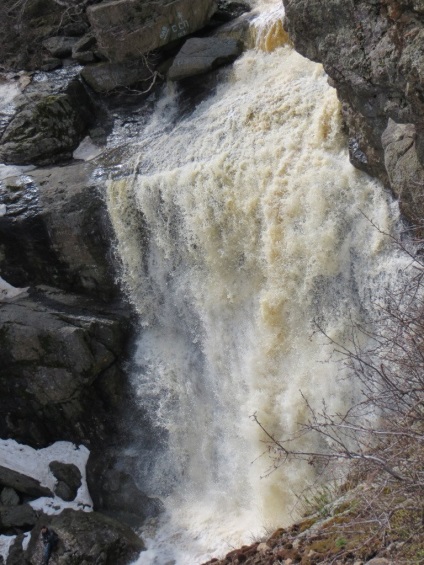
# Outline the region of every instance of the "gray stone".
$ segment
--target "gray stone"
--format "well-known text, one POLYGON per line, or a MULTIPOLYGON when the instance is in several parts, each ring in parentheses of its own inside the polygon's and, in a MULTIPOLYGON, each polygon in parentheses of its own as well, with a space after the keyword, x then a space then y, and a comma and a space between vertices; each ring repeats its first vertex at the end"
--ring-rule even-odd
POLYGON ((208 72, 218 67, 233 61, 240 55, 243 49, 242 43, 236 40, 210 37, 211 38, 194 38, 187 40, 183 47, 177 55, 171 67, 168 72, 168 78, 174 81, 208 72))
POLYGON ((0 504, 4 506, 16 506, 19 504, 20 500, 18 495, 14 489, 9 487, 5 487, 1 492, 0 497, 0 504))
POLYGON ((12 507, 8 506, 0 506, 0 534, 8 533, 16 528, 23 530, 28 530, 35 526, 38 518, 37 514, 28 503, 21 505, 12 507))
POLYGON ((48 58, 43 60, 43 64, 41 65, 40 70, 48 72, 56 69, 62 66, 62 60, 57 58, 48 58))
MULTIPOLYGON (((415 128, 415 158, 410 156, 396 167, 398 171, 403 169, 409 179, 414 179, 417 159, 424 165, 424 99, 423 92, 424 70, 424 21, 422 16, 424 4, 421 0, 413 4, 408 0, 399 0, 387 3, 380 0, 360 0, 353 2, 346 0, 328 0, 322 3, 315 0, 283 0, 286 12, 285 25, 297 50, 308 58, 322 63, 333 84, 337 89, 350 139, 350 157, 353 164, 385 182, 393 191, 399 193, 398 176, 394 171, 392 158, 382 146, 382 135, 390 118, 398 124, 412 124, 415 128), (386 171, 386 162, 390 169, 386 171)), ((409 216, 411 207, 404 205, 404 212, 415 222, 416 217, 409 216)))
MULTIPOLYGON (((126 333, 125 318, 120 314, 103 313, 104 306, 81 296, 67 295, 51 289, 31 293, 0 305, 0 389, 2 393, 0 400, 0 437, 12 437, 20 442, 35 446, 43 446, 59 439, 85 444, 91 448, 97 445, 104 449, 105 441, 110 439, 116 431, 120 408, 124 394, 123 376, 118 364, 118 357, 122 350, 126 333)), ((26 484, 22 485, 23 478, 18 476, 19 481, 4 478, 2 469, 0 483, 33 496, 53 494, 36 484, 31 491, 26 484)))
POLYGON ((127 59, 138 59, 141 55, 194 32, 204 26, 216 9, 215 0, 166 0, 141 2, 137 0, 117 0, 109 2, 105 2, 89 7, 87 13, 94 33, 97 38, 99 48, 110 61, 117 62, 127 59))
POLYGON ((27 476, 15 470, 0 466, 0 484, 4 486, 9 487, 21 493, 37 498, 43 496, 54 496, 50 489, 40 484, 38 480, 27 476))
POLYGON ((48 165, 71 157, 73 151, 81 141, 92 119, 90 102, 81 84, 75 81, 70 83, 65 91, 50 94, 33 92, 17 101, 18 111, 6 128, 0 140, 0 161, 9 164, 27 165, 32 164, 48 165))
POLYGON ((92 176, 95 169, 95 163, 77 162, 71 166, 47 168, 33 171, 23 178, 8 179, 0 193, 0 203, 6 206, 6 213, 0 217, 0 270, 4 279, 16 287, 40 284, 49 284, 63 289, 90 294, 103 300, 111 300, 116 294, 111 247, 111 227, 102 193, 92 176))
POLYGON ((251 48, 255 45, 252 39, 251 26, 251 21, 255 16, 249 13, 245 13, 236 19, 229 22, 215 29, 212 34, 213 37, 231 39, 241 42, 245 48, 251 48))
POLYGON ((415 126, 411 124, 398 124, 389 118, 389 123, 382 136, 382 144, 384 151, 384 161, 392 189, 398 198, 402 212, 413 221, 417 223, 424 217, 424 169, 420 162, 417 152, 416 141, 417 136, 415 126))
POLYGON ((78 38, 74 37, 69 37, 57 36, 55 37, 51 37, 43 41, 43 46, 53 57, 62 58, 69 57, 72 53, 74 46, 78 42, 78 38))
POLYGON ((32 530, 30 541, 25 552, 22 548, 22 537, 19 537, 11 549, 7 560, 8 565, 21 565, 25 563, 42 563, 42 545, 40 541, 40 529, 43 524, 47 524, 58 536, 58 542, 52 554, 51 563, 59 563, 63 565, 69 565, 94 563, 98 565, 125 565, 134 561, 145 548, 143 542, 129 527, 96 512, 85 512, 69 510, 64 510, 60 515, 52 517, 45 517, 38 521, 37 526, 32 530))
POLYGON ((152 71, 146 65, 143 61, 132 61, 124 63, 109 63, 105 62, 86 66, 81 72, 82 77, 93 90, 99 93, 106 93, 121 88, 133 85, 140 82, 143 90, 147 89, 153 79, 152 71))
POLYGON ((74 500, 82 481, 81 473, 77 466, 71 464, 67 464, 57 461, 52 461, 49 465, 50 470, 58 481, 54 490, 56 495, 66 501, 70 501, 74 500))

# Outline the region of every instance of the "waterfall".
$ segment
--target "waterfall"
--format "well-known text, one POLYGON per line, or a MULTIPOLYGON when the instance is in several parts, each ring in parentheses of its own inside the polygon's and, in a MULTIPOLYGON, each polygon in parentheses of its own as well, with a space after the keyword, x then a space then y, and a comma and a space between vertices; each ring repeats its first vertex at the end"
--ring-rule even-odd
POLYGON ((123 262, 123 283, 140 315, 140 331, 133 378, 135 394, 151 419, 154 448, 139 447, 139 481, 147 493, 162 497, 166 510, 138 564, 198 563, 262 534, 264 529, 284 525, 296 518, 296 496, 314 477, 311 465, 290 463, 269 474, 271 463, 265 452, 262 432, 249 416, 256 413, 262 424, 278 438, 290 436, 307 414, 302 394, 315 406, 324 398, 331 410, 343 410, 358 394, 352 381, 341 379, 338 365, 330 359, 332 349, 314 328, 317 319, 332 339, 346 341, 349 319, 365 321, 372 301, 378 300, 383 287, 396 280, 405 262, 368 218, 388 233, 397 229, 398 209, 381 185, 349 165, 338 100, 321 66, 304 59, 291 48, 282 29, 282 3, 269 3, 252 24, 257 47, 246 52, 230 69, 223 72, 219 87, 191 112, 179 116, 179 90, 165 92, 120 175, 108 183, 108 205, 117 238, 117 250, 123 262))

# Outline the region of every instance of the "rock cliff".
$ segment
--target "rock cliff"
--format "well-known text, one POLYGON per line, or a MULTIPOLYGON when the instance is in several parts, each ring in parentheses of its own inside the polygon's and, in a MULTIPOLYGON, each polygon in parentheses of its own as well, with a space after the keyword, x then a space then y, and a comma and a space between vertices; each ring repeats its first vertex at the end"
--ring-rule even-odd
POLYGON ((400 199, 401 209, 410 220, 418 224, 424 215, 424 200, 422 195, 424 182, 424 0, 360 0, 356 2, 345 0, 284 0, 286 12, 286 26, 297 50, 308 58, 322 63, 339 95, 348 132, 351 163, 384 181, 400 199))

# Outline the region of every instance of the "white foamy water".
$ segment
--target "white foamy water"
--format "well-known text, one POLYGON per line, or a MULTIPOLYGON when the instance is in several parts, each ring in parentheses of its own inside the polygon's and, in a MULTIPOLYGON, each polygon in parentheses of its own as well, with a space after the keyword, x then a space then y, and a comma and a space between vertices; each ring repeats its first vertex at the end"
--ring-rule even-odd
MULTIPOLYGON (((145 532, 149 550, 141 555, 137 564, 196 564, 254 538, 268 528, 284 525, 296 518, 296 495, 314 478, 311 466, 299 463, 287 465, 268 475, 271 462, 264 453, 264 436, 250 417, 254 413, 276 438, 288 437, 307 415, 300 391, 317 407, 324 397, 331 411, 342 411, 358 394, 352 382, 338 379, 338 366, 329 360, 331 349, 314 329, 317 318, 332 339, 345 341, 349 319, 365 321, 371 300, 377 300, 385 284, 394 283, 405 262, 364 216, 368 216, 385 231, 395 230, 397 208, 379 184, 349 165, 339 103, 321 67, 306 60, 285 45, 281 22, 282 12, 273 5, 272 14, 258 18, 257 43, 265 49, 245 52, 216 93, 171 128, 178 101, 166 99, 170 126, 162 112, 151 120, 158 125, 157 135, 147 126, 148 138, 141 140, 134 159, 127 166, 132 174, 109 183, 109 208, 118 241, 117 246, 124 265, 123 281, 139 312, 141 325, 134 384, 140 402, 150 416, 162 441, 155 451, 140 450, 139 481, 150 495, 161 495, 166 511, 157 529, 145 532)), ((302 447, 318 449, 303 440, 302 447)))

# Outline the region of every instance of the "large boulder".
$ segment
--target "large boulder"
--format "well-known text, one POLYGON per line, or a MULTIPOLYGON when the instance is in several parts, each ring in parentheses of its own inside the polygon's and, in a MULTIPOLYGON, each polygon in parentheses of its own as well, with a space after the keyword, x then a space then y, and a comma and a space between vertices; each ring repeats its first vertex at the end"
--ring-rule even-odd
POLYGON ((142 90, 147 90, 154 79, 154 74, 144 60, 139 61, 133 61, 118 63, 110 63, 104 62, 86 66, 81 72, 81 76, 94 91, 100 93, 105 93, 140 83, 142 86, 142 90))
POLYGON ((62 500, 69 501, 74 500, 82 483, 82 477, 79 468, 73 464, 69 464, 58 461, 52 461, 49 465, 50 470, 57 480, 57 483, 54 490, 56 495, 60 497, 62 500))
POLYGON ((192 76, 206 73, 218 67, 232 62, 242 53, 243 45, 241 42, 234 39, 209 37, 205 38, 194 38, 187 40, 182 48, 177 55, 173 63, 168 72, 168 79, 175 81, 183 79, 192 76))
POLYGON ((140 59, 144 54, 185 36, 203 27, 217 8, 214 0, 198 0, 194 2, 190 0, 149 0, 145 2, 138 0, 116 0, 98 4, 87 9, 87 14, 98 43, 99 50, 112 62, 118 62, 128 59, 140 59))
MULTIPOLYGON (((382 136, 390 119, 399 124, 412 124, 415 128, 415 144, 416 158, 424 165, 424 0, 394 0, 359 0, 355 2, 348 0, 330 0, 323 2, 316 0, 284 0, 286 15, 285 24, 297 50, 310 59, 321 62, 337 90, 342 103, 342 109, 349 135, 350 158, 354 165, 388 183, 394 191, 399 192, 392 182, 396 175, 386 169, 386 163, 393 160, 385 157, 382 136)), ((406 186, 402 189, 404 201, 411 198, 405 194, 409 190, 406 186)), ((415 211, 418 216, 424 216, 424 208, 415 211)))
POLYGON ((33 528, 38 520, 38 516, 35 510, 28 504, 24 504, 17 506, 0 506, 0 534, 6 534, 13 533, 17 530, 27 531, 33 528))
POLYGON ((67 85, 63 90, 53 91, 48 89, 47 85, 38 91, 34 90, 23 95, 16 101, 17 109, 16 114, 7 126, 0 139, 0 161, 9 164, 26 165, 30 164, 47 165, 71 158, 73 150, 78 146, 93 119, 91 103, 82 85, 76 80, 67 85))
POLYGON ((141 539, 128 527, 110 518, 95 512, 88 513, 71 510, 64 510, 60 515, 52 517, 44 517, 31 532, 31 537, 26 549, 23 549, 23 536, 19 536, 10 550, 6 565, 37 565, 42 562, 42 545, 40 541, 40 529, 43 524, 47 524, 58 535, 58 542, 53 552, 49 564, 54 565, 74 565, 78 564, 115 565, 127 565, 135 559, 145 547, 141 539))
POLYGON ((34 446, 44 446, 59 439, 100 447, 108 443, 116 432, 122 402, 125 395, 125 383, 119 363, 129 328, 128 321, 123 312, 106 310, 103 305, 77 295, 63 294, 56 290, 31 291, 31 296, 23 294, 0 304, 0 432, 0 437, 12 437, 21 442, 34 446))
POLYGON ((0 189, 0 204, 4 206, 0 221, 0 271, 4 279, 16 287, 43 284, 92 295, 103 300, 109 300, 116 295, 115 272, 111 249, 111 229, 104 199, 98 184, 93 177, 95 165, 88 162, 78 162, 71 166, 36 170, 24 176, 6 179, 0 189))

